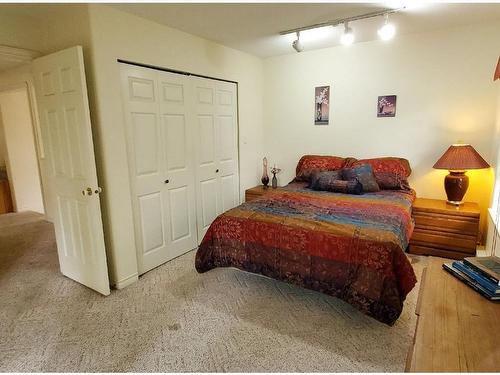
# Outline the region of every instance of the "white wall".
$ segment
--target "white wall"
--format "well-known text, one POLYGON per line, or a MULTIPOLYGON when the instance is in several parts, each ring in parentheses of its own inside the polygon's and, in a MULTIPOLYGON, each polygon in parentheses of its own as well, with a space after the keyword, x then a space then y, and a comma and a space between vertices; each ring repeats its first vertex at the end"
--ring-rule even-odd
MULTIPOLYGON (((39 51, 42 49, 44 34, 42 31, 42 22, 35 17, 31 17, 21 10, 21 6, 11 5, 2 5, 0 13, 0 45, 39 51)), ((0 167, 5 166, 5 157, 6 151, 2 141, 3 133, 0 128, 0 167)), ((0 79, 0 87, 4 80, 0 79)), ((2 71, 0 76, 5 77, 2 71)))
POLYGON ((486 245, 486 250, 489 252, 493 251, 495 255, 500 256, 500 206, 499 208, 500 200, 500 81, 496 81, 495 85, 497 86, 497 104, 496 127, 495 132, 492 137, 492 151, 493 159, 491 164, 495 171, 495 185, 492 197, 491 206, 489 214, 488 227, 489 227, 486 245), (493 228, 497 225, 497 231, 493 228))
MULTIPOLYGON (((465 27, 458 29, 401 36, 387 43, 375 41, 294 54, 266 59, 264 66, 264 125, 266 137, 265 150, 271 164, 277 163, 283 170, 279 183, 284 184, 293 179, 296 164, 301 155, 314 153, 357 157, 400 156, 409 159, 414 171, 410 181, 420 197, 445 198, 443 179, 447 172, 434 170, 432 166, 449 145, 459 140, 471 143, 486 160, 492 161, 491 138, 495 125, 495 87, 491 78, 498 56, 498 39, 500 28, 499 24, 465 27), (313 122, 314 108, 314 86, 331 85, 330 126, 315 126, 313 122), (395 118, 376 118, 377 95, 397 94, 397 113, 395 118)), ((492 180, 492 170, 469 172, 471 184, 465 199, 478 202, 483 210, 483 224, 490 199, 492 180)))
POLYGON ((0 112, 3 131, 5 139, 7 162, 7 169, 16 212, 29 211, 44 213, 44 209, 41 188, 35 142, 30 104, 26 86, 19 88, 0 92, 0 112))
MULTIPOLYGON (((34 122, 34 132, 35 142, 39 142, 39 125, 36 105, 34 98, 33 78, 31 72, 31 64, 27 64, 14 68, 0 72, 0 90, 6 90, 14 87, 27 86, 30 94, 30 98, 31 110, 33 114, 32 119, 34 122)), ((40 182, 42 186, 45 179, 43 175, 43 171, 48 169, 43 167, 46 159, 40 158, 38 159, 41 180, 40 182)), ((49 207, 45 207, 45 218, 48 220, 53 221, 52 213, 50 212, 49 207)), ((42 197, 43 195, 43 187, 42 190, 42 197)))
POLYGON ((91 39, 91 61, 88 70, 93 78, 88 81, 93 115, 95 144, 97 154, 99 177, 105 189, 103 196, 103 210, 111 279, 120 286, 137 277, 137 269, 125 139, 124 126, 118 58, 163 67, 186 71, 219 78, 237 81, 239 100, 240 171, 241 191, 258 183, 260 174, 260 160, 263 154, 262 135, 262 60, 249 55, 168 27, 131 15, 103 5, 89 5, 91 39))

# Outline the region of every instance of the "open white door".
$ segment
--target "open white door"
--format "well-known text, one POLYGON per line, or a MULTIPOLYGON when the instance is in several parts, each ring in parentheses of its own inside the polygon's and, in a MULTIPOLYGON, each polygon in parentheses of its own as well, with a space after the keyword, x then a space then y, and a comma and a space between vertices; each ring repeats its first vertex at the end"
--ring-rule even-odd
POLYGON ((46 191, 49 208, 53 217, 61 272, 66 276, 105 295, 110 293, 99 197, 100 190, 98 186, 96 170, 82 48, 77 46, 33 60, 33 71, 38 109, 40 121, 42 143, 46 160, 43 164, 44 187, 46 191))

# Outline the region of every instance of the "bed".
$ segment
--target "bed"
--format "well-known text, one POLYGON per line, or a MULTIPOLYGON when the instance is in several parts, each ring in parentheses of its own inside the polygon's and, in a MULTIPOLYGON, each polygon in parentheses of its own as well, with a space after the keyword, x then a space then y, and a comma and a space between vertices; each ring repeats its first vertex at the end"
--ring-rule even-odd
POLYGON ((284 187, 276 189, 260 198, 243 204, 220 215, 211 225, 197 251, 195 265, 198 272, 202 273, 218 267, 232 267, 273 278, 340 298, 381 322, 392 325, 402 313, 404 299, 417 282, 412 266, 404 253, 413 229, 411 209, 415 196, 414 190, 387 190, 359 195, 354 195, 310 190, 307 182, 293 182, 284 187))

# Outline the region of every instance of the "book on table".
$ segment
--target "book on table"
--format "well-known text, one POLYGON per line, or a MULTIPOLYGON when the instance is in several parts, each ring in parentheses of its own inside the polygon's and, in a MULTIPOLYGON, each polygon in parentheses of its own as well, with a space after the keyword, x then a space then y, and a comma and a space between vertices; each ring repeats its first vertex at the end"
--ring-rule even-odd
POLYGON ((467 274, 458 269, 453 266, 453 263, 449 263, 444 263, 442 266, 444 270, 445 270, 458 279, 466 284, 477 292, 484 297, 491 301, 500 302, 500 293, 493 293, 471 277, 467 274))
POLYGON ((495 256, 490 256, 486 257, 468 257, 464 258, 464 265, 465 265, 479 273, 485 277, 490 279, 494 283, 500 286, 500 258, 495 256))
POLYGON ((490 293, 495 294, 500 293, 500 286, 489 278, 478 272, 476 269, 469 266, 463 261, 454 261, 452 264, 453 267, 464 273, 478 283, 484 288, 488 290, 490 293))

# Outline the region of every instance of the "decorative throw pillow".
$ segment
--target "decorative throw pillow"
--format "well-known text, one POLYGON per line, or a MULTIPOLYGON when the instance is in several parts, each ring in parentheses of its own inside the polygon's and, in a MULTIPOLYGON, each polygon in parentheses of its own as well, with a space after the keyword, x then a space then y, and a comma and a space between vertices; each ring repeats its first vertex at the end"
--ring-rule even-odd
POLYGON ((318 172, 314 174, 311 178, 310 183, 308 187, 314 190, 336 192, 348 194, 356 194, 358 195, 363 193, 363 187, 361 183, 356 179, 348 181, 342 180, 342 170, 337 171, 330 171, 318 172))
POLYGON ((369 164, 372 168, 374 173, 381 172, 390 172, 398 174, 404 178, 408 178, 411 173, 411 168, 408 160, 403 158, 393 157, 383 157, 379 158, 364 159, 358 160, 351 164, 352 167, 369 164))
POLYGON ((347 194, 351 194, 358 195, 363 194, 363 185, 356 179, 347 181, 343 180, 336 180, 334 181, 324 189, 318 189, 321 190, 328 191, 347 194))
POLYGON ((375 192, 380 191, 379 185, 378 185, 374 175, 371 165, 367 164, 363 165, 359 165, 352 168, 347 168, 343 169, 343 179, 348 181, 357 179, 362 185, 364 192, 375 192))
POLYGON ((345 158, 334 156, 305 155, 304 155, 299 161, 296 168, 296 176, 295 181, 309 181, 312 175, 317 172, 324 171, 333 171, 342 169, 345 163, 345 158))
POLYGON ((342 170, 338 170, 336 171, 329 171, 317 172, 313 173, 310 178, 308 187, 315 190, 329 190, 326 188, 321 187, 327 187, 333 183, 333 182, 338 180, 342 180, 342 170))
POLYGON ((379 186, 383 190, 412 190, 406 178, 402 176, 398 173, 386 172, 374 172, 374 175, 379 186))

